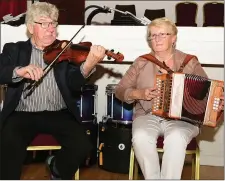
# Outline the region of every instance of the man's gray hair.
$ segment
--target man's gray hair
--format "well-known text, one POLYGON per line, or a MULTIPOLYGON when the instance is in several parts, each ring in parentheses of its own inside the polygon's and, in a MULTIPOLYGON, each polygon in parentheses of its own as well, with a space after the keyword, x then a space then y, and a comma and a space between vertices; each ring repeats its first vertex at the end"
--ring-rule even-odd
POLYGON ((31 24, 38 20, 36 19, 43 16, 44 17, 48 17, 52 19, 54 21, 58 21, 59 11, 55 5, 45 2, 35 2, 37 3, 33 3, 28 9, 26 13, 26 17, 25 22, 27 25, 30 24, 31 24))

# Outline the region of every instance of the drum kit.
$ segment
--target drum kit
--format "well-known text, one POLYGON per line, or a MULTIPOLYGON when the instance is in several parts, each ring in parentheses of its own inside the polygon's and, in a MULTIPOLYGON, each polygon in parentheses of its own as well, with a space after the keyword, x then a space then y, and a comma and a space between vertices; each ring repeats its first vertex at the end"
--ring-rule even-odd
POLYGON ((92 144, 95 144, 97 149, 92 154, 89 158, 89 160, 92 160, 92 163, 86 165, 92 165, 94 159, 97 163, 97 157, 99 160, 99 167, 108 171, 120 173, 128 173, 129 167, 130 154, 131 146, 131 134, 133 111, 133 104, 128 104, 117 99, 115 95, 115 89, 117 84, 107 84, 105 91, 106 101, 105 112, 101 120, 97 122, 97 101, 98 93, 97 95, 98 85, 84 85, 81 90, 79 94, 79 98, 77 100, 77 105, 80 111, 80 116, 83 124, 90 127, 97 127, 97 135, 92 133, 94 131, 86 128, 87 132, 92 140, 92 144))

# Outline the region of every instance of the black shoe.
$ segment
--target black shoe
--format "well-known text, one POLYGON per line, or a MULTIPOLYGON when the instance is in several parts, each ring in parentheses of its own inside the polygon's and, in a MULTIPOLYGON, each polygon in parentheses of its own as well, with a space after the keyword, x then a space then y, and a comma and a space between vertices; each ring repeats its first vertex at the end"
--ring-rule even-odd
POLYGON ((53 165, 55 158, 55 156, 49 156, 46 160, 46 165, 50 173, 50 180, 61 180, 60 176, 55 173, 54 173, 53 169, 53 165))

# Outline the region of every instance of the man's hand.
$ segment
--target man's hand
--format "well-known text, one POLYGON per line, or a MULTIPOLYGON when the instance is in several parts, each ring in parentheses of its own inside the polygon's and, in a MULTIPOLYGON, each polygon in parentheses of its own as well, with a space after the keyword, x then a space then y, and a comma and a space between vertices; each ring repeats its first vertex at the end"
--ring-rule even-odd
POLYGON ((90 51, 84 64, 83 69, 85 75, 88 75, 91 70, 96 66, 96 64, 103 60, 103 59, 105 56, 105 51, 106 51, 104 47, 95 45, 93 45, 90 47, 90 51))
POLYGON ((25 67, 22 67, 16 70, 16 74, 20 77, 33 80, 37 81, 42 77, 44 72, 43 73, 43 69, 37 66, 33 65, 29 65, 25 67))

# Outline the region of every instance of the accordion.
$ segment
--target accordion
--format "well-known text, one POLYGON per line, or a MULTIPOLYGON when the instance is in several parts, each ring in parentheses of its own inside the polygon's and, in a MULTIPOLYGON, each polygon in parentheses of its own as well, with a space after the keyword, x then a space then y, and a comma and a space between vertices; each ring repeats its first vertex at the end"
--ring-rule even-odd
POLYGON ((180 73, 174 73, 170 74, 166 74, 156 75, 155 82, 157 88, 157 92, 161 94, 153 100, 152 109, 152 114, 166 118, 184 121, 194 124, 199 125, 203 125, 212 127, 216 127, 218 119, 221 113, 218 110, 221 95, 222 95, 224 87, 224 82, 222 81, 208 79, 197 75, 188 74, 180 73))

